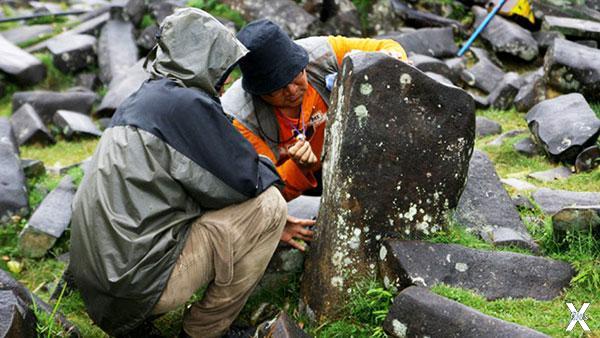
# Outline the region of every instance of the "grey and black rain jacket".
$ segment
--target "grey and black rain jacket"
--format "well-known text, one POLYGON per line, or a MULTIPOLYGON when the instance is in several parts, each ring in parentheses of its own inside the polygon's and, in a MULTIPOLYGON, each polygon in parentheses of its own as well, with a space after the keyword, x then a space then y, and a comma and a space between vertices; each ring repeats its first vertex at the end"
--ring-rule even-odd
MULTIPOLYGON (((255 197, 272 185, 282 183, 269 159, 258 156, 251 145, 236 130, 222 111, 215 87, 225 74, 247 51, 225 27, 207 13, 194 9, 183 9, 164 20, 158 44, 150 60, 153 79, 146 82, 118 108, 109 127, 103 134, 73 203, 70 271, 81 293, 90 317, 104 330, 113 336, 125 333, 138 325, 148 316, 164 290, 172 269, 184 245, 191 223, 206 210, 217 209, 255 197)), ((228 281, 228 276, 219 276, 218 269, 216 279, 228 281)))

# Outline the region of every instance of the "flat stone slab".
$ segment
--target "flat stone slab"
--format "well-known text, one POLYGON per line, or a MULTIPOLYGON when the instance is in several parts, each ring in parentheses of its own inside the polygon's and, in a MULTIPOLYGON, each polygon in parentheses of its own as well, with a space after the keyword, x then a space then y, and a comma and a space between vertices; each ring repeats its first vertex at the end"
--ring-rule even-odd
POLYGON ((552 216, 553 231, 553 235, 556 241, 560 241, 564 239, 569 232, 575 232, 584 234, 591 233, 598 239, 600 239, 600 205, 594 205, 596 206, 578 207, 569 207, 562 209, 552 216))
POLYGON ((513 245, 536 251, 537 246, 529 234, 508 194, 502 185, 493 164, 485 154, 476 150, 473 155, 470 162, 467 183, 455 212, 455 217, 458 223, 474 230, 482 239, 495 245, 502 246, 513 245))
POLYGON ((94 36, 81 34, 70 34, 54 39, 48 43, 48 48, 53 56, 53 62, 56 67, 64 73, 75 72, 88 67, 96 63, 96 44, 97 40, 94 36))
POLYGON ((579 206, 578 207, 600 205, 600 192, 581 192, 562 190, 554 190, 546 188, 540 188, 532 194, 532 198, 539 206, 542 211, 547 214, 554 214, 564 208, 568 207, 579 206))
POLYGON ((58 110, 55 115, 53 121, 59 127, 66 138, 71 138, 75 136, 89 135, 90 136, 101 136, 102 132, 98 128, 89 116, 76 112, 64 110, 58 110))
POLYGON ((439 74, 447 78, 452 77, 453 73, 446 63, 440 60, 430 56, 418 54, 412 54, 409 58, 410 61, 412 61, 414 66, 420 70, 424 72, 431 72, 439 74))
POLYGON ((529 137, 528 137, 519 141, 513 145, 513 148, 520 154, 530 157, 542 154, 543 150, 529 137))
POLYGON ((536 179, 543 182, 551 182, 557 180, 566 179, 572 175, 571 169, 567 167, 561 166, 556 168, 555 168, 544 171, 539 172, 535 172, 528 174, 528 178, 529 177, 536 179))
POLYGON ((502 183, 511 187, 519 191, 536 190, 537 188, 538 187, 526 181, 521 180, 514 178, 506 178, 501 180, 502 183))
POLYGON ((526 118, 529 128, 535 140, 553 161, 560 162, 574 163, 577 156, 582 150, 590 146, 594 145, 600 133, 600 121, 583 96, 577 93, 573 93, 544 101, 536 105, 527 113, 526 118))
POLYGON ((454 41, 453 29, 450 26, 445 28, 424 28, 409 32, 385 36, 381 36, 381 38, 390 38, 400 43, 407 53, 413 52, 411 53, 426 55, 439 58, 448 57, 453 57, 457 54, 458 49, 454 41))
POLYGON ((526 327, 498 319, 484 314, 474 309, 437 295, 425 288, 413 286, 404 290, 395 298, 383 325, 385 332, 394 338, 415 337, 487 337, 491 338, 502 337, 549 337, 541 333, 526 327))
MULTIPOLYGON (((500 16, 495 15, 481 35, 482 38, 490 43, 494 51, 507 53, 518 57, 526 61, 530 61, 534 59, 538 56, 538 49, 537 42, 529 31, 510 21, 500 16)), ((472 10, 475 16, 475 27, 479 26, 487 15, 487 11, 481 7, 473 6, 472 10)))
POLYGON ((40 60, 15 45, 0 35, 0 71, 1 71, 7 74, 18 83, 22 85, 33 85, 38 83, 46 77, 46 67, 40 60))
POLYGON ((575 168, 578 173, 591 171, 600 165, 600 147, 595 145, 587 148, 582 151, 577 157, 575 163, 575 168))
POLYGON ((482 137, 499 134, 502 132, 502 126, 497 122, 487 118, 478 116, 476 118, 476 133, 478 137, 482 137))
POLYGON ((503 133, 496 138, 490 142, 489 141, 488 145, 495 146, 501 146, 507 139, 523 134, 527 132, 527 130, 517 129, 515 130, 511 130, 503 133))
POLYGON ((14 94, 12 99, 13 107, 13 112, 20 108, 24 104, 28 103, 35 109, 45 124, 51 123, 54 115, 58 110, 66 110, 75 111, 86 114, 90 113, 93 104, 97 98, 97 94, 89 91, 54 92, 39 90, 40 91, 18 92, 14 94))
POLYGON ((76 188, 71 177, 67 174, 55 189, 50 192, 35 211, 24 228, 21 232, 19 238, 19 246, 21 253, 28 257, 35 258, 44 256, 48 250, 52 248, 58 238, 60 238, 69 225, 71 218, 71 206, 76 190, 76 188))
POLYGON ((19 146, 28 143, 38 143, 42 144, 55 143, 56 141, 35 110, 30 104, 23 104, 11 117, 11 123, 19 146))
POLYGON ((504 75, 502 79, 489 94, 488 99, 492 107, 498 109, 502 110, 506 110, 510 108, 513 104, 515 98, 519 91, 520 87, 520 78, 518 74, 513 72, 511 72, 504 75))
POLYGON ((543 26, 544 29, 550 31, 557 31, 569 37, 576 37, 582 39, 600 40, 600 22, 595 22, 595 21, 564 17, 552 16, 548 15, 544 17, 543 26))
POLYGON ((138 90, 145 80, 146 81, 149 77, 149 73, 144 70, 143 66, 145 59, 141 59, 132 66, 121 76, 112 80, 108 88, 108 91, 102 100, 94 115, 100 117, 111 117, 119 106, 125 99, 138 90))
POLYGON ((505 73, 496 65, 489 60, 485 59, 482 59, 467 71, 474 77, 474 82, 473 86, 481 90, 486 93, 490 93, 496 88, 497 84, 501 82, 504 77, 505 73))
POLYGON ((544 61, 545 78, 547 83, 552 87, 560 92, 565 93, 576 92, 583 93, 587 98, 595 100, 600 100, 600 49, 587 47, 564 39, 555 39, 554 43, 546 53, 544 61))
POLYGON ((99 77, 104 84, 110 84, 111 80, 125 74, 128 68, 135 64, 139 58, 138 51, 133 32, 134 27, 131 23, 119 20, 109 20, 102 28, 98 42, 98 62, 100 70, 99 77))
POLYGON ((22 44, 22 43, 34 40, 53 32, 53 26, 45 24, 43 25, 25 25, 12 29, 0 32, 0 34, 9 41, 16 45, 22 44))
POLYGON ((421 241, 409 241, 387 240, 381 250, 387 253, 380 262, 380 270, 384 279, 400 290, 411 285, 421 286, 430 288, 438 284, 442 284, 472 290, 491 300, 502 298, 531 298, 539 300, 550 300, 560 295, 563 289, 568 287, 575 272, 569 263, 545 258, 509 252, 477 250, 453 244, 438 244, 421 241))
POLYGON ((11 124, 8 119, 0 116, 0 223, 6 221, 8 217, 14 214, 24 214, 28 208, 28 198, 25 178, 19 157, 18 148, 11 124))

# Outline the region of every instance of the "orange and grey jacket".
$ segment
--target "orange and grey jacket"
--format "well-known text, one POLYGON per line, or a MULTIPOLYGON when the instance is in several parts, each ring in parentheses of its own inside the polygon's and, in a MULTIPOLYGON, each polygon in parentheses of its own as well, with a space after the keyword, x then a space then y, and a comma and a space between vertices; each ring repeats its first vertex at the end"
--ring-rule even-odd
MULTIPOLYGON (((235 119, 234 124, 243 136, 250 141, 259 154, 269 157, 275 164, 279 173, 285 184, 283 194, 286 200, 291 200, 317 185, 314 173, 319 167, 310 172, 302 171, 286 154, 286 149, 290 144, 282 141, 289 140, 290 129, 277 115, 275 109, 265 102, 258 96, 251 95, 243 90, 240 79, 232 85, 222 98, 223 110, 235 119)), ((365 51, 387 51, 397 53, 406 61, 406 54, 403 48, 396 42, 392 40, 381 40, 354 38, 349 38, 337 36, 321 37, 313 37, 297 40, 296 43, 306 49, 309 55, 309 63, 306 68, 309 85, 303 99, 301 116, 310 133, 307 137, 317 158, 321 158, 324 139, 325 124, 329 101, 329 92, 326 87, 326 75, 338 73, 343 59, 346 54, 354 50, 365 51)))

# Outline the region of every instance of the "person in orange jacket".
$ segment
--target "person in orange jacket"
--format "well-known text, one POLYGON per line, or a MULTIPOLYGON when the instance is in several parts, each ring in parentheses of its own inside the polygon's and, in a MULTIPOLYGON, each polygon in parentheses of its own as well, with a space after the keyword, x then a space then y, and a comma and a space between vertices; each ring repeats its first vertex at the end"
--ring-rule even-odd
MULTIPOLYGON (((284 31, 271 21, 265 19, 251 22, 238 33, 237 37, 250 51, 239 63, 243 77, 235 82, 221 98, 224 111, 234 118, 234 126, 254 147, 260 155, 268 157, 275 165, 285 184, 282 194, 289 201, 310 190, 318 188, 321 168, 321 160, 329 100, 329 92, 345 55, 354 50, 371 52, 380 51, 402 60, 408 60, 404 50, 396 41, 334 36, 311 37, 292 41, 284 31)), ((298 226, 295 238, 303 239, 313 236, 305 227, 310 223, 296 218, 298 226)))

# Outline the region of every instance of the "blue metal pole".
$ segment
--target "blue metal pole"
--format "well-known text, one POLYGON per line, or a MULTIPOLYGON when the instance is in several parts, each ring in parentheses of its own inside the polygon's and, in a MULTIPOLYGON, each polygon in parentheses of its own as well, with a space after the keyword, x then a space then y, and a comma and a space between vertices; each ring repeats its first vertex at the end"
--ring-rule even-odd
POLYGON ((470 36, 469 40, 465 43, 456 56, 462 56, 469 49, 471 45, 477 37, 486 27, 492 19, 503 6, 507 0, 501 0, 497 6, 489 13, 481 24, 477 28, 474 33, 470 36))

